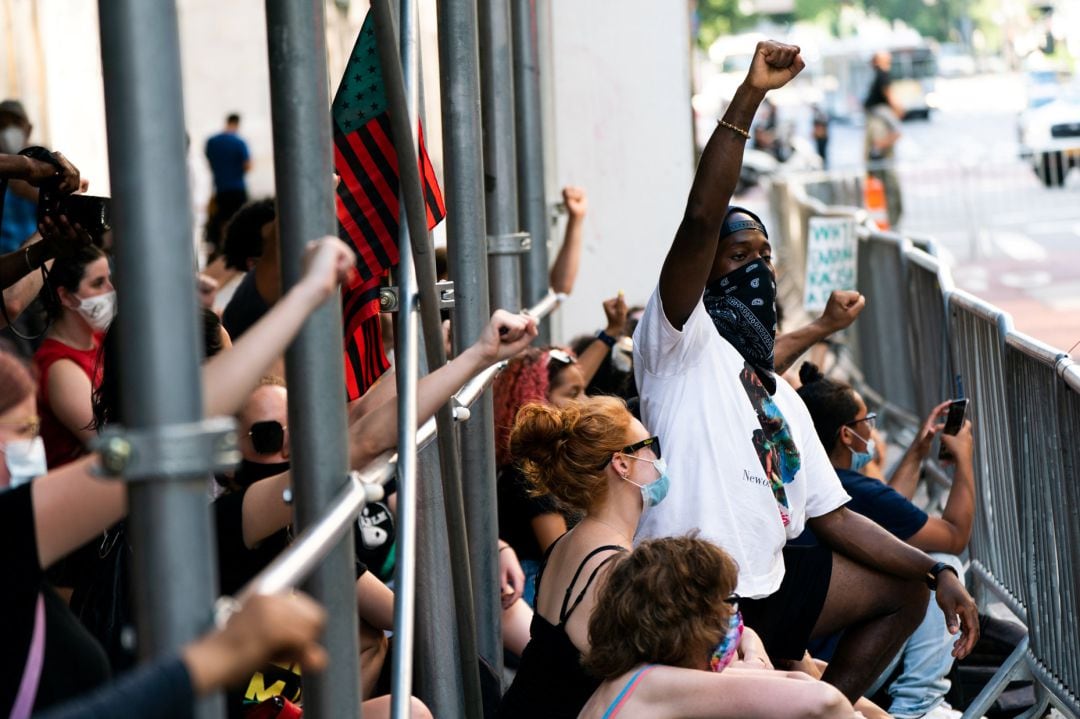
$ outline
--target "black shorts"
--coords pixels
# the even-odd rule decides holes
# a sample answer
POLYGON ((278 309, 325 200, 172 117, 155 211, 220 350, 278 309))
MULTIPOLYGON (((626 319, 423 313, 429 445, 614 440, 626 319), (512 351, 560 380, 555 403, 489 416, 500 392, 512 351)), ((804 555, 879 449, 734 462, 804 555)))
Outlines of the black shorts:
POLYGON ((831 577, 832 553, 830 549, 820 546, 786 546, 783 551, 785 566, 785 576, 778 590, 768 597, 757 599, 740 599, 739 605, 745 624, 758 633, 773 663, 782 660, 797 660, 802 659, 814 627, 824 605, 831 577))

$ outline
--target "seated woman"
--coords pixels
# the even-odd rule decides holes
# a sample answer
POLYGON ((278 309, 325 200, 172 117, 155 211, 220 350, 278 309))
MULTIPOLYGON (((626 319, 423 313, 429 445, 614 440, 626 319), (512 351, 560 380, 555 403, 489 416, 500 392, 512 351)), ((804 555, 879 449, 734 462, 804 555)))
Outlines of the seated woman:
MULTIPOLYGON (((849 509, 870 518, 900 539, 926 552, 959 574, 963 566, 957 555, 967 547, 973 525, 975 496, 971 424, 967 421, 957 435, 947 435, 941 432, 949 401, 935 407, 887 482, 867 476, 865 470, 876 453, 872 433, 876 415, 869 412, 861 396, 847 384, 825 378, 814 364, 804 363, 800 369, 801 388, 797 391, 809 410, 817 433, 846 492, 852 497, 849 509), (928 456, 935 435, 955 458, 953 482, 941 517, 931 517, 910 501, 915 491, 923 461, 928 456)), ((921 623, 868 692, 872 693, 893 675, 895 669, 902 663, 903 669, 887 689, 892 699, 889 713, 900 719, 919 717, 959 717, 943 700, 951 685, 947 677, 953 665, 953 639, 946 626, 944 617, 931 603, 921 623)), ((795 542, 812 544, 817 539, 808 531, 795 542)), ((828 659, 829 642, 814 654, 828 659)))
MULTIPOLYGON (((583 514, 583 520, 548 547, 536 580, 537 610, 532 622, 531 639, 522 656, 520 667, 499 709, 500 717, 576 717, 600 682, 584 671, 579 658, 589 649, 588 623, 597 605, 596 588, 614 559, 629 550, 642 513, 663 500, 669 487, 658 439, 630 414, 622 400, 603 396, 569 404, 564 408, 535 404, 526 405, 519 414, 510 438, 510 454, 517 460, 534 491, 548 493, 564 506, 583 514)), ((752 632, 745 633, 738 650, 742 660, 767 666, 763 648, 752 632)))
POLYGON ((93 245, 87 245, 69 256, 56 260, 50 273, 46 303, 52 324, 33 359, 39 379, 38 405, 41 418, 41 435, 45 444, 49 467, 56 468, 86 454, 85 443, 94 437, 91 396, 100 381, 101 369, 96 363, 102 334, 113 320, 116 309, 116 294, 111 283, 109 261, 104 251, 93 245))
POLYGON ((590 648, 584 660, 587 670, 604 679, 578 716, 582 719, 692 717, 785 719, 859 716, 838 689, 798 672, 777 672, 737 660, 721 672, 717 665, 725 652, 716 645, 721 638, 732 637, 741 623, 731 594, 737 582, 737 568, 733 560, 717 546, 692 536, 647 541, 612 566, 600 588, 597 603, 605 609, 593 613, 588 625, 590 648))

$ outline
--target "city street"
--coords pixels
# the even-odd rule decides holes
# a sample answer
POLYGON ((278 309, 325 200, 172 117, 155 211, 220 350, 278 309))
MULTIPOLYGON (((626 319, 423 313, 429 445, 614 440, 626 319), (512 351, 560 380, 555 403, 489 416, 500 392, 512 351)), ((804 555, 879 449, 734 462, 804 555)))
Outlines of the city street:
MULTIPOLYGON (((1080 341, 1080 171, 1074 169, 1062 188, 1045 188, 1034 173, 1029 160, 1019 158, 1016 120, 1025 100, 1022 79, 1018 74, 939 80, 935 91, 939 108, 928 121, 912 120, 903 124, 903 138, 897 148, 904 200, 901 229, 937 239, 957 285, 1011 312, 1017 328, 1080 358, 1080 350, 1072 347, 1080 341)), ((862 163, 863 127, 834 123, 831 129, 830 156, 832 168, 854 167, 862 163)))

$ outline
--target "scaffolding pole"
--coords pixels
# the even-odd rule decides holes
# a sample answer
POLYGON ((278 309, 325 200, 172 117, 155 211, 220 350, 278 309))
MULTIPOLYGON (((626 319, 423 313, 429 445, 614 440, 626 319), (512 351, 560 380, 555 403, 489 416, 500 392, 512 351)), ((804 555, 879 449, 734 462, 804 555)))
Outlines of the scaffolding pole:
MULTIPOLYGON (((327 73, 324 4, 321 0, 291 1, 267 0, 266 5, 275 168, 284 291, 301 279, 301 261, 307 242, 322 236, 336 234, 332 184, 332 152, 327 73)), ((330 301, 311 315, 286 354, 296 519, 299 529, 317 523, 340 490, 348 483, 348 466, 340 302, 330 301)), ((333 660, 324 672, 304 677, 305 716, 322 719, 359 716, 359 667, 353 526, 310 577, 304 588, 327 609, 327 622, 322 641, 333 660)))
POLYGON ((519 233, 517 165, 515 142, 515 111, 510 18, 507 0, 479 0, 480 57, 483 140, 486 191, 487 247, 491 305, 511 311, 518 311, 523 306, 521 296, 520 257, 528 248, 528 239, 519 233))
MULTIPOLYGON (((417 152, 421 92, 420 55, 416 35, 415 3, 401 2, 400 37, 395 31, 395 24, 390 1, 380 0, 373 4, 378 50, 388 101, 393 140, 398 160, 403 214, 407 221, 418 293, 425 363, 421 363, 421 374, 444 365, 445 359, 433 243, 427 224, 427 211, 417 152)), ((421 662, 435 662, 444 669, 452 662, 464 683, 465 707, 477 707, 481 705, 471 579, 467 560, 468 548, 461 480, 460 462, 451 404, 447 403, 436 414, 440 467, 431 479, 442 482, 441 508, 445 516, 437 526, 445 526, 445 533, 422 532, 421 564, 426 564, 437 546, 448 545, 451 562, 431 565, 423 574, 432 580, 423 584, 427 594, 417 598, 418 604, 445 603, 448 589, 453 598, 453 616, 457 631, 456 641, 448 642, 439 626, 420 623, 421 662)), ((417 672, 424 683, 446 672, 417 672)), ((422 695, 441 694, 434 687, 423 686, 422 695)), ((425 516, 425 526, 432 522, 425 516)))
MULTIPOLYGON (((455 353, 460 353, 479 338, 490 315, 486 236, 483 153, 481 128, 477 120, 481 113, 477 7, 475 0, 441 0, 438 9, 443 146, 447 210, 447 242, 450 276, 454 283, 453 338, 455 353)), ((472 418, 459 432, 464 491, 479 656, 502 675, 501 604, 498 585, 497 544, 498 537, 492 395, 486 390, 472 408, 472 418)))
MULTIPOLYGON (((214 537, 205 490, 206 477, 213 463, 209 453, 170 467, 170 449, 191 449, 193 440, 205 435, 200 368, 201 344, 191 272, 195 265, 191 237, 192 222, 187 181, 178 24, 175 3, 138 0, 109 0, 98 3, 116 245, 121 361, 125 382, 121 411, 130 434, 114 437, 110 451, 116 458, 137 455, 144 471, 137 476, 124 470, 130 489, 134 584, 141 655, 148 658, 174 653, 208 627, 216 590, 214 537)), ((199 701, 196 715, 203 719, 224 716, 224 701, 219 693, 199 701)))
MULTIPOLYGON (((516 141, 518 157, 518 192, 521 227, 531 237, 531 249, 523 256, 522 275, 522 305, 532 306, 546 295, 549 288, 548 237, 549 225, 545 189, 544 156, 536 0, 512 0, 514 86, 516 141)), ((541 345, 550 343, 550 321, 540 323, 538 340, 541 345)))

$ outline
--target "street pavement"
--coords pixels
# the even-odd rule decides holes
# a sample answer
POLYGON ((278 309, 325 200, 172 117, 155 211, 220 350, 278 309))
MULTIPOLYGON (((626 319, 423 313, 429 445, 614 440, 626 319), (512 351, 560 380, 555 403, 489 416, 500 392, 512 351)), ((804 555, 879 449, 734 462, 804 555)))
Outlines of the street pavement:
MULTIPOLYGON (((901 230, 935 237, 957 285, 1011 313, 1017 329, 1080 358, 1080 262, 1080 170, 1074 169, 1062 188, 1045 188, 1031 169, 1030 161, 1020 159, 1017 141, 1017 114, 1023 106, 1023 85, 1018 75, 938 80, 937 95, 940 107, 928 121, 906 121, 897 153, 905 206, 901 230)), ((862 163, 863 127, 833 123, 830 142, 831 168, 857 167, 862 163)))

